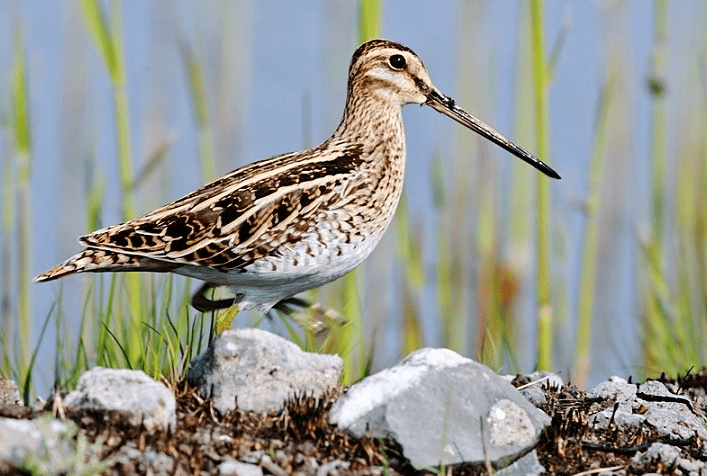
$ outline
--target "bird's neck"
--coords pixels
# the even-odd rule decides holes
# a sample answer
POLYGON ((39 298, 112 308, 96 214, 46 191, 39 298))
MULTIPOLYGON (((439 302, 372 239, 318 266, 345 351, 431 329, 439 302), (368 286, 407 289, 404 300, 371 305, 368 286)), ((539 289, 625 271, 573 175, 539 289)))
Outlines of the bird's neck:
POLYGON ((361 198, 369 208, 377 210, 374 227, 380 235, 389 225, 401 195, 405 168, 405 139, 400 106, 369 96, 364 96, 360 100, 350 94, 342 121, 331 140, 345 144, 359 147, 363 161, 358 170, 360 178, 365 185, 365 198, 361 198))
POLYGON ((404 162, 405 148, 405 139, 400 105, 381 100, 371 95, 350 95, 349 95, 342 120, 334 134, 334 138, 363 145, 365 155, 374 155, 380 157, 392 157, 399 156, 404 162))

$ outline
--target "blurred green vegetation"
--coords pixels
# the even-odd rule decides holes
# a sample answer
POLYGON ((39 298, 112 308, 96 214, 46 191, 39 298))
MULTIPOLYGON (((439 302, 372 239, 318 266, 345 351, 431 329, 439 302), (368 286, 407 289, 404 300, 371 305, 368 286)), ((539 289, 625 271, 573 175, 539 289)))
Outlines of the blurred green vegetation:
MULTIPOLYGON (((406 188, 394 221, 375 258, 342 280, 306 296, 319 304, 290 320, 282 317, 276 324, 304 349, 339 353, 345 360, 345 383, 351 383, 367 375, 381 350, 382 332, 394 321, 401 356, 425 345, 442 345, 476 358, 499 370, 530 371, 519 364, 522 349, 533 348, 539 368, 552 369, 558 346, 571 349, 571 379, 580 384, 588 380, 597 334, 596 316, 605 237, 610 235, 611 217, 626 212, 614 194, 618 174, 609 160, 613 151, 625 148, 626 121, 630 121, 629 86, 625 57, 608 41, 602 93, 597 102, 593 145, 587 170, 574 171, 583 187, 576 198, 583 229, 577 290, 570 289, 568 276, 558 275, 557 262, 569 261, 563 223, 550 219, 554 182, 514 161, 504 178, 479 139, 464 130, 456 130, 451 158, 436 154, 429 161, 435 213, 424 220, 412 210, 406 188), (531 313, 537 321, 537 333, 522 326, 519 302, 526 288, 536 292, 531 313), (428 335, 422 304, 430 294, 434 297, 440 335, 428 335), (378 284, 382 279, 396 279, 395 303, 378 284), (426 239, 428 229, 434 229, 434 242, 426 239), (568 296, 578 293, 576 310, 568 296)), ((637 311, 635 331, 643 341, 643 362, 632 362, 646 377, 664 371, 671 376, 707 362, 707 107, 703 85, 697 79, 692 86, 702 89, 702 103, 682 109, 679 96, 666 94, 665 77, 669 57, 664 41, 670 34, 667 1, 656 0, 653 62, 647 84, 652 96, 650 230, 636 229, 640 255, 636 257, 637 311), (679 133, 680 145, 675 156, 666 145, 671 120, 691 125, 679 133)), ((92 365, 137 368, 175 383, 183 376, 189 361, 205 347, 215 316, 199 314, 189 307, 190 280, 162 275, 117 274, 86 276, 83 296, 69 296, 61 289, 41 332, 53 321, 56 332, 55 378, 58 389, 72 388, 81 372, 92 365), (81 300, 82 315, 79 336, 71 335, 64 310, 66 300, 81 300)), ((6 93, 11 112, 2 115, 2 127, 12 135, 11 158, 2 162, 2 221, 0 257, 3 309, 0 325, 0 374, 19 380, 29 399, 33 385, 32 368, 38 344, 33 346, 31 315, 32 136, 29 93, 24 30, 18 23, 14 36, 12 89, 6 93)), ((162 196, 137 199, 159 170, 176 166, 165 163, 170 144, 161 143, 147 159, 141 172, 134 174, 123 44, 121 3, 113 0, 107 13, 98 0, 79 0, 84 26, 113 89, 114 129, 123 218, 162 204, 162 196)), ((550 115, 548 97, 566 31, 544 41, 543 2, 537 0, 523 5, 516 35, 528 41, 518 41, 514 140, 549 161, 550 115)), ((460 1, 458 8, 457 57, 458 104, 493 108, 495 81, 468 59, 483 54, 483 4, 460 1)), ((212 111, 214 102, 205 67, 198 48, 185 41, 179 45, 185 83, 190 91, 194 125, 199 145, 199 170, 203 182, 217 177, 212 111)), ((86 229, 75 234, 101 227, 106 177, 86 171, 92 179, 83 192, 86 229)), ((383 35, 383 2, 362 0, 359 5, 359 41, 383 35)), ((686 52, 684 61, 704 60, 707 44, 701 44, 696 56, 686 52)), ((96 161, 93 156, 85 162, 87 169, 96 161)))

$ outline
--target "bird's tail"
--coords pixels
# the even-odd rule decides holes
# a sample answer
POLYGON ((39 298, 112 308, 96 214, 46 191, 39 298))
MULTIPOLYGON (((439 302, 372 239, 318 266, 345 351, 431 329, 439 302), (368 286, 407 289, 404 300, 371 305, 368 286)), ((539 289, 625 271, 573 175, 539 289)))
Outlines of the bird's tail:
POLYGON ((168 263, 143 257, 106 250, 88 248, 70 258, 35 277, 32 281, 37 282, 51 281, 68 275, 85 272, 108 272, 131 271, 141 271, 164 272, 171 271, 174 267, 168 263))

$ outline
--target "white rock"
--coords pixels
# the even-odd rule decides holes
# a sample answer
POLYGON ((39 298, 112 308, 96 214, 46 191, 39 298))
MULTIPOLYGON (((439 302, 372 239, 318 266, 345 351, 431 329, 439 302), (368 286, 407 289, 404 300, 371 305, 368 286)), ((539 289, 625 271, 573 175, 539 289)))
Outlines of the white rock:
POLYGON ((495 476, 537 476, 545 474, 545 468, 540 463, 536 451, 534 450, 524 456, 510 465, 494 473, 495 476))
POLYGON ((263 472, 261 468, 254 464, 246 463, 234 460, 228 460, 218 465, 219 474, 226 476, 262 476, 263 472))
POLYGON ((260 329, 248 328, 235 330, 228 330, 216 337, 205 353, 193 361, 188 376, 189 383, 200 387, 202 396, 212 398, 216 409, 222 413, 233 410, 238 406, 239 410, 259 412, 277 412, 283 408, 286 401, 296 395, 322 396, 329 388, 338 386, 344 364, 339 356, 303 352, 295 343, 260 329))
POLYGON ((81 376, 75 391, 69 393, 64 400, 64 407, 75 410, 111 410, 123 412, 131 425, 137 426, 143 423, 147 431, 165 430, 169 427, 174 428, 176 424, 176 401, 170 390, 163 384, 152 379, 143 372, 125 369, 108 369, 100 367, 95 367, 81 376))
POLYGON ((404 455, 417 467, 467 462, 476 463, 485 461, 487 456, 493 462, 511 459, 534 445, 542 428, 550 422, 550 418, 531 404, 505 380, 486 367, 446 349, 422 349, 413 353, 396 366, 369 377, 352 387, 332 408, 330 420, 359 438, 368 431, 378 437, 389 435, 402 445, 404 455))
POLYGON ((0 376, 0 407, 8 405, 24 405, 17 385, 14 381, 0 376))
POLYGON ((53 420, 49 422, 48 427, 49 431, 44 434, 40 430, 35 421, 29 420, 19 420, 0 417, 0 461, 6 461, 16 466, 20 464, 27 453, 37 453, 42 449, 43 445, 48 448, 54 444, 50 441, 45 438, 51 439, 67 431, 67 424, 58 420, 53 420))

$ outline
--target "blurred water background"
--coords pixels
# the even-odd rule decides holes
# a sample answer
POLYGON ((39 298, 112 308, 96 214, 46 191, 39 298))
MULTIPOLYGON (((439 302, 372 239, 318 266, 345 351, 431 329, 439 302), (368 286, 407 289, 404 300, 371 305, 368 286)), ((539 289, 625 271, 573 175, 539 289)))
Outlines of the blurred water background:
MULTIPOLYGON (((694 0, 677 2, 550 0, 544 4, 545 51, 552 70, 548 87, 550 155, 544 158, 563 178, 548 185, 551 193, 551 282, 554 323, 554 369, 590 384, 614 374, 654 376, 661 371, 647 356, 646 347, 656 346, 645 323, 652 305, 669 307, 686 299, 697 306, 693 315, 704 327, 704 239, 685 244, 680 218, 697 208, 697 225, 704 216, 705 144, 707 101, 707 4, 694 0), (576 376, 581 289, 591 279, 591 350, 587 377, 576 376), (662 263, 657 270, 646 263, 645 244, 656 236, 656 194, 663 214, 660 229, 662 263), (589 226, 596 226, 595 270, 587 277, 585 244, 589 226), (603 158, 593 186, 589 180, 593 153, 603 158), (666 36, 656 29, 656 12, 663 8, 666 36), (602 120, 601 111, 609 91, 610 103, 602 120), (596 190, 596 209, 587 205, 596 190), (655 170, 665 179, 656 185, 655 170)), ((359 41, 359 3, 354 1, 127 1, 102 3, 109 21, 114 8, 120 10, 133 177, 140 177, 129 188, 136 214, 150 211, 243 164, 280 153, 309 147, 326 139, 337 126, 345 100, 347 64, 359 41), (189 76, 189 58, 199 63, 208 120, 199 122, 189 76), (199 158, 212 146, 213 167, 199 158)), ((447 346, 506 371, 532 371, 537 358, 537 281, 535 197, 538 172, 428 107, 404 108, 408 153, 404 201, 397 220, 357 278, 364 331, 360 338, 371 353, 373 371, 394 364, 407 350, 406 333, 417 332, 423 346, 447 346)), ((17 346, 35 347, 42 324, 60 297, 66 329, 50 325, 39 349, 34 379, 38 394, 45 395, 53 380, 57 340, 70 347, 78 337, 88 275, 72 277, 54 283, 28 286, 29 307, 20 306, 21 283, 81 249, 75 239, 91 226, 122 222, 124 207, 117 151, 112 83, 86 27, 78 1, 0 0, 0 95, 3 232, 0 236, 2 307, 2 332, 7 352, 18 356, 17 346), (22 199, 22 154, 17 153, 13 116, 14 76, 18 54, 25 58, 30 135, 28 187, 22 199), (20 314, 29 315, 28 343, 21 342, 20 314), (25 217, 28 235, 17 225, 25 217)), ((411 47, 425 63, 436 86, 463 107, 531 151, 536 150, 531 87, 529 1, 437 1, 384 0, 380 35, 411 47)), ((338 306, 341 283, 322 288, 316 298, 338 306)), ((249 326, 249 316, 239 316, 235 326, 249 326)))

